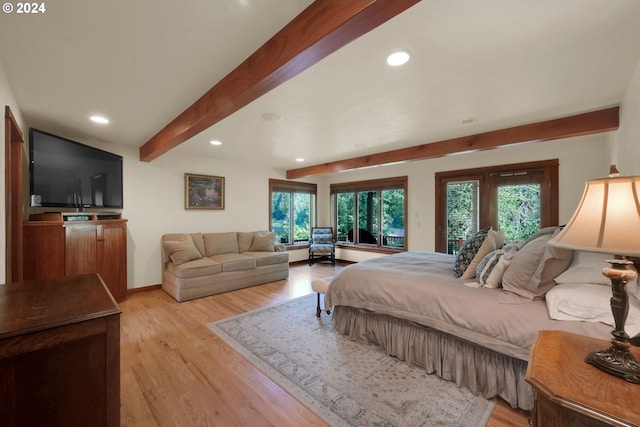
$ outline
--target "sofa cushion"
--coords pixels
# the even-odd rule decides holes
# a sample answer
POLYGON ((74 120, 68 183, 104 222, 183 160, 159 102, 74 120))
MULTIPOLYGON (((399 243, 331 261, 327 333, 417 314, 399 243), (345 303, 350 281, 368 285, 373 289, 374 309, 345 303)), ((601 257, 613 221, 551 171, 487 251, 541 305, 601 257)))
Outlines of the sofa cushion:
POLYGON ((244 252, 242 255, 250 256, 256 259, 256 267, 271 265, 282 263, 288 263, 289 259, 289 254, 286 252, 244 252))
POLYGON ((201 253, 204 257, 206 252, 205 249, 203 234, 200 232, 196 232, 198 233, 191 233, 189 234, 191 237, 196 247, 200 253, 201 253))
POLYGON ((255 232, 237 232, 238 244, 238 252, 241 253, 249 251, 253 242, 255 232))
POLYGON ((253 252, 265 251, 266 252, 274 252, 275 232, 256 232, 253 238, 253 241, 249 250, 253 252))
POLYGON ((222 271, 226 272, 252 269, 256 267, 256 258, 249 256, 241 254, 233 253, 224 253, 222 254, 215 255, 209 258, 221 264, 222 264, 222 271))
POLYGON ((171 264, 167 265, 167 270, 180 278, 190 278, 215 275, 221 272, 222 268, 221 264, 209 258, 200 258, 200 259, 189 261, 179 265, 171 264))
POLYGON ((163 241, 163 246, 166 254, 174 265, 180 265, 190 261, 202 258, 201 254, 196 247, 192 239, 186 234, 182 240, 167 240, 163 241))
POLYGON ((209 257, 220 254, 232 253, 239 254, 237 232, 227 232, 225 233, 207 233, 203 235, 205 247, 205 255, 209 257))

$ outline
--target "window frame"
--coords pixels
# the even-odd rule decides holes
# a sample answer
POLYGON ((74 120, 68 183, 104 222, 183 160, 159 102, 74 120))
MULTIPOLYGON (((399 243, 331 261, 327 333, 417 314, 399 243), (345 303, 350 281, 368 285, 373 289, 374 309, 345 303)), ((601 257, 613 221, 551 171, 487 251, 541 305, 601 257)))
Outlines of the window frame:
MULTIPOLYGON (((317 184, 275 179, 269 179, 269 230, 273 230, 273 210, 273 193, 275 192, 290 193, 293 201, 293 195, 297 193, 300 194, 309 194, 313 196, 311 210, 313 211, 309 213, 310 224, 310 228, 309 232, 311 232, 311 228, 316 226, 317 220, 317 184)), ((305 243, 288 243, 284 244, 287 249, 300 249, 308 247, 308 241, 305 243)))
POLYGON ((394 253, 407 251, 408 245, 408 176, 397 177, 351 182, 330 184, 331 211, 332 215, 331 222, 335 233, 337 234, 337 225, 338 216, 336 198, 338 193, 355 193, 354 208, 354 229, 358 227, 358 193, 378 191, 379 200, 377 213, 376 213, 379 230, 376 244, 364 243, 347 243, 336 241, 336 247, 380 253, 394 253), (383 245, 383 239, 380 238, 382 233, 382 190, 402 189, 404 192, 404 201, 403 205, 404 213, 404 239, 402 247, 392 247, 383 245))
POLYGON ((497 190, 498 184, 503 182, 508 178, 502 175, 510 175, 511 182, 517 183, 531 182, 527 177, 540 177, 533 182, 541 182, 541 228, 558 225, 559 219, 559 163, 558 159, 501 165, 479 168, 440 172, 435 174, 435 251, 447 253, 446 219, 447 195, 446 187, 447 183, 468 180, 479 180, 480 184, 479 207, 479 229, 491 226, 495 228, 498 222, 497 201, 497 190))

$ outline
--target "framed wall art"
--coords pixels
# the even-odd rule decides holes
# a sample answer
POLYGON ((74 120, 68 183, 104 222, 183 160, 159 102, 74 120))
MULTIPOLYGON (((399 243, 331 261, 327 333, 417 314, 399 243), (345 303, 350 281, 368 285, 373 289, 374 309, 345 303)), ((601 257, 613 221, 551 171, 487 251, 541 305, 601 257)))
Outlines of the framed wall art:
POLYGON ((185 209, 206 209, 223 210, 225 206, 225 177, 201 175, 185 173, 185 209))

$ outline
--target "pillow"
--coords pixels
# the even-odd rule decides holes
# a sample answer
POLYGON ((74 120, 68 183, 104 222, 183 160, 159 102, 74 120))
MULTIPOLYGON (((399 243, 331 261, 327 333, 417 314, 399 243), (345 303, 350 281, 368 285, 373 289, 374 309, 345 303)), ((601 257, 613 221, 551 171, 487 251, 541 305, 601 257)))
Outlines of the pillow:
POLYGON ((171 240, 163 242, 164 249, 168 256, 175 265, 180 265, 190 261, 202 258, 201 254, 196 247, 192 239, 189 236, 188 238, 178 241, 171 240))
POLYGON ((467 279, 476 277, 476 270, 478 265, 483 258, 488 254, 496 250, 495 230, 490 229, 487 235, 482 244, 469 264, 465 270, 461 277, 464 279, 467 279))
MULTIPOLYGON (((583 251, 574 251, 573 259, 568 269, 554 279, 556 283, 560 284, 571 283, 587 283, 604 285, 610 288, 611 284, 611 280, 602 274, 602 269, 611 265, 606 261, 615 257, 611 254, 606 254, 583 251)), ((630 296, 640 300, 640 290, 638 286, 638 280, 637 276, 635 280, 629 281, 625 287, 626 291, 630 296)))
POLYGON ((489 254, 480 262, 476 271, 476 275, 480 287, 487 288, 497 288, 501 286, 504 272, 511 262, 518 250, 517 245, 508 245, 489 254))
POLYGON ((501 229, 494 232, 495 234, 496 249, 499 249, 503 247, 505 243, 505 233, 504 229, 501 229))
MULTIPOLYGON (((601 322, 608 325, 615 326, 610 304, 611 292, 610 287, 589 283, 565 283, 554 286, 546 295, 546 300, 549 316, 553 319, 558 320, 601 322)), ((629 298, 629 313, 625 325, 625 330, 631 337, 640 333, 640 304, 635 298, 629 298)))
POLYGON ((568 268, 573 258, 573 250, 547 245, 543 255, 542 260, 538 266, 530 282, 531 289, 536 289, 537 296, 544 296, 548 290, 556 285, 554 279, 568 268))
POLYGON ((570 266, 562 273, 555 278, 555 282, 559 284, 566 283, 587 283, 607 285, 611 284, 610 280, 601 273, 603 268, 610 265, 605 260, 613 258, 613 255, 590 252, 582 251, 574 251, 574 255, 570 266))
POLYGON ((254 235, 258 233, 252 232, 237 232, 238 244, 238 248, 239 254, 250 250, 251 245, 253 241, 254 235))
POLYGON ((523 245, 525 245, 542 236, 550 234, 554 234, 558 232, 563 227, 557 226, 549 226, 551 227, 547 227, 540 229, 528 237, 525 241, 523 245))
POLYGON ((251 243, 250 251, 274 252, 275 232, 259 232, 255 233, 252 244, 251 243))
POLYGON ((517 252, 503 276, 502 285, 505 290, 525 298, 532 299, 543 296, 548 289, 538 289, 536 283, 531 283, 535 273, 542 260, 546 250, 548 241, 552 238, 552 234, 546 234, 526 244, 517 252))
POLYGON ((454 273, 455 277, 461 277, 464 273, 480 248, 488 234, 489 228, 486 228, 479 231, 466 241, 465 241, 456 257, 454 265, 454 273))

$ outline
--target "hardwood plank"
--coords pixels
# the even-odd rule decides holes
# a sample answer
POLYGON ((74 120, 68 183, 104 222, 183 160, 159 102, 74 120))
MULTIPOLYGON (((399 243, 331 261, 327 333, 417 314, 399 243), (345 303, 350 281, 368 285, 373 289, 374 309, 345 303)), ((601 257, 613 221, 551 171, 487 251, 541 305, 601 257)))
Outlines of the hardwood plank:
POLYGON ((160 131, 139 149, 140 161, 151 161, 237 111, 251 102, 308 68, 335 51, 414 5, 421 0, 352 0, 348 1, 328 0, 318 0, 313 3, 188 108, 160 131))
MULTIPOLYGON (((121 418, 123 427, 190 426, 209 426, 213 425, 236 426, 328 426, 321 419, 272 381, 207 328, 208 323, 244 312, 269 306, 311 293, 310 283, 314 279, 334 275, 346 265, 314 264, 311 268, 305 263, 298 263, 291 266, 289 279, 190 301, 178 303, 161 290, 133 293, 121 305, 121 379, 122 397, 121 418)), ((515 411, 499 400, 488 427, 523 427, 528 425, 526 413, 515 411)))
POLYGON ((405 161, 421 160, 439 157, 457 153, 490 149, 513 144, 540 142, 612 131, 619 128, 619 106, 611 108, 550 120, 493 131, 435 142, 364 156, 301 168, 287 170, 286 175, 287 179, 294 179, 312 175, 335 173, 341 171, 405 161))

